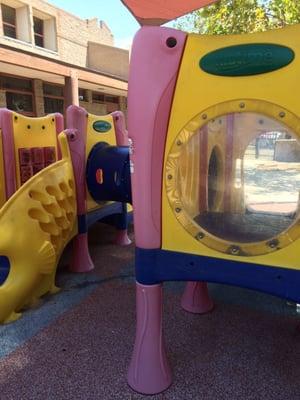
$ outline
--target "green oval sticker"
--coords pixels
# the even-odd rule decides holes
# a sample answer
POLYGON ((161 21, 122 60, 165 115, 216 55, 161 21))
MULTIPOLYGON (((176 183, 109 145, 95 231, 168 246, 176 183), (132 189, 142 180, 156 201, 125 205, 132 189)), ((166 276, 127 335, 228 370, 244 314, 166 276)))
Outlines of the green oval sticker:
POLYGON ((286 66, 294 60, 295 54, 293 50, 285 46, 274 44, 267 44, 259 43, 257 44, 248 44, 238 45, 221 48, 207 54, 201 58, 199 64, 201 69, 209 74, 232 77, 239 76, 247 76, 266 73, 277 70, 286 66))
POLYGON ((109 122, 102 120, 98 120, 93 123, 93 129, 97 132, 101 133, 105 133, 109 131, 112 127, 112 126, 109 122))

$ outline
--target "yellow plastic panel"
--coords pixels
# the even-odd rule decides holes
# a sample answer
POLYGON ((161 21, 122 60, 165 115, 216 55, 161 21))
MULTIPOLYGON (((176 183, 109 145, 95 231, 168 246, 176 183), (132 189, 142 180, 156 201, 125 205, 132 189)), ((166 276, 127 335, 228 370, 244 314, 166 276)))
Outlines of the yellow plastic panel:
POLYGON ((12 114, 13 121, 13 130, 15 149, 16 171, 17 187, 21 187, 19 156, 19 149, 22 148, 47 147, 55 147, 56 153, 56 160, 57 158, 57 139, 55 117, 54 115, 49 115, 44 117, 36 118, 29 117, 15 113, 12 114))
POLYGON ((0 211, 0 254, 8 258, 10 263, 10 271, 6 280, 0 287, 0 322, 11 322, 20 316, 19 311, 24 307, 35 303, 38 297, 48 292, 54 293, 57 289, 54 282, 57 263, 63 249, 68 242, 77 232, 76 203, 75 185, 71 160, 66 137, 63 133, 59 136, 63 159, 42 170, 24 184, 7 202, 0 211))
MULTIPOLYGON (((98 115, 88 114, 87 123, 87 129, 86 152, 86 158, 87 158, 92 148, 96 143, 101 142, 105 142, 111 145, 116 145, 116 137, 113 118, 111 115, 100 116, 98 115), (111 129, 105 133, 97 132, 93 127, 94 123, 99 120, 107 122, 111 124, 111 129)), ((101 206, 93 200, 86 188, 87 196, 87 211, 90 211, 101 206)), ((103 205, 108 203, 104 202, 103 205)))
MULTIPOLYGON (((220 36, 207 36, 189 35, 183 57, 173 101, 166 144, 164 164, 162 210, 162 248, 168 250, 228 259, 244 262, 275 266, 288 268, 299 269, 300 246, 299 237, 299 224, 295 224, 292 229, 287 232, 283 238, 285 246, 281 249, 270 249, 268 253, 259 255, 245 256, 226 254, 211 248, 195 238, 199 231, 187 221, 178 222, 180 218, 185 219, 184 215, 176 216, 176 202, 170 202, 170 197, 176 199, 178 195, 177 188, 170 183, 172 179, 172 173, 176 172, 172 163, 177 156, 176 142, 184 139, 197 129, 201 129, 209 122, 221 116, 232 113, 251 112, 265 115, 285 124, 296 136, 300 137, 300 105, 298 91, 294 89, 298 87, 300 66, 300 43, 298 39, 300 32, 300 25, 295 25, 278 30, 248 35, 220 36), (286 46, 294 50, 296 57, 291 64, 275 71, 253 76, 225 77, 208 74, 200 69, 199 62, 204 55, 219 48, 246 43, 271 43, 286 46)), ((221 140, 218 145, 221 158, 225 156, 224 145, 221 140)))

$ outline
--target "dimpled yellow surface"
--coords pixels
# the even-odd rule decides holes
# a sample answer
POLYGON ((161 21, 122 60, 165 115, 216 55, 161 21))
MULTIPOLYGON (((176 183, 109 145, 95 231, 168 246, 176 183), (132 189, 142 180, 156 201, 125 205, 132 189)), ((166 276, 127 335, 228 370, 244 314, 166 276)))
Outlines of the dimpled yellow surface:
POLYGON ((7 202, 0 211, 0 254, 8 258, 10 265, 10 272, 5 282, 0 287, 0 322, 11 322, 19 317, 19 310, 26 306, 34 304, 38 297, 48 292, 54 293, 57 289, 54 281, 57 263, 63 249, 68 242, 77 232, 76 215, 76 195, 72 165, 66 137, 63 132, 59 138, 62 151, 62 159, 39 172, 25 183, 7 202))

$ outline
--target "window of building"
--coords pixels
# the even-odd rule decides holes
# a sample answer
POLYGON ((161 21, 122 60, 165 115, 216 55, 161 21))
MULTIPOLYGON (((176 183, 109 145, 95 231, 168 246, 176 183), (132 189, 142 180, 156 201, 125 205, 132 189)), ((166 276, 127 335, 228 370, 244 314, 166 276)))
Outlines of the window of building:
POLYGON ((34 16, 33 19, 34 31, 34 35, 35 45, 40 47, 44 47, 44 22, 43 20, 39 18, 34 16))
POLYGON ((96 103, 110 103, 119 104, 119 98, 118 96, 108 95, 101 93, 97 92, 93 92, 92 97, 93 102, 96 103))
POLYGON ((105 99, 105 100, 108 104, 109 103, 119 104, 119 100, 118 96, 107 96, 106 94, 105 99))
POLYGON ((105 103, 105 95, 101 93, 95 92, 93 92, 92 95, 92 102, 95 103, 105 103))
POLYGON ((21 79, 16 77, 4 75, 0 75, 0 88, 3 90, 7 89, 8 90, 19 91, 28 92, 32 92, 32 81, 29 79, 21 79))
POLYGON ((44 48, 53 51, 57 51, 57 44, 56 23, 56 19, 53 15, 47 14, 37 9, 32 8, 33 18, 34 42, 37 47, 44 48))
POLYGON ((101 93, 97 92, 93 92, 92 95, 92 102, 94 103, 105 104, 106 106, 107 113, 110 113, 119 109, 119 97, 117 96, 106 94, 101 93))
POLYGON ((43 84, 44 102, 44 108, 45 114, 48 114, 58 112, 63 114, 64 112, 64 90, 63 86, 46 83, 43 84))
POLYGON ((4 35, 12 38, 16 38, 17 37, 16 30, 16 12, 15 8, 10 7, 4 4, 1 4, 2 17, 3 25, 3 31, 4 35))
POLYGON ((79 96, 79 101, 89 102, 88 101, 88 94, 86 89, 79 88, 78 94, 79 96))
POLYGON ((14 92, 6 92, 6 98, 7 108, 17 112, 20 113, 27 115, 33 115, 33 97, 31 94, 27 94, 14 92))
POLYGON ((22 114, 30 116, 34 116, 35 112, 34 101, 32 80, 28 79, 23 79, 4 75, 0 75, 0 88, 5 91, 7 108, 22 114))

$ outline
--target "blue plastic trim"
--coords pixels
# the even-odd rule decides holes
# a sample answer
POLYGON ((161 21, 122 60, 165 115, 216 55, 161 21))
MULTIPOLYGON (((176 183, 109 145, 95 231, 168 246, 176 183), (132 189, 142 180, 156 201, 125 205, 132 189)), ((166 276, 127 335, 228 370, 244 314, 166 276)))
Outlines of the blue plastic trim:
POLYGON ((249 263, 245 263, 229 260, 213 258, 158 249, 144 249, 136 248, 136 278, 139 283, 147 285, 156 284, 165 281, 201 281, 222 283, 262 291, 300 303, 300 270, 295 270, 249 263))
POLYGON ((82 214, 84 215, 78 215, 78 232, 79 234, 86 233, 88 229, 87 222, 86 214, 82 214))
MULTIPOLYGON (((87 229, 97 222, 103 222, 117 227, 117 229, 126 229, 129 223, 132 223, 133 219, 133 212, 126 213, 123 217, 124 209, 124 203, 115 202, 110 204, 109 204, 102 207, 89 212, 86 217, 87 225, 87 229), (124 219, 126 216, 125 225, 124 224, 124 219), (121 223, 118 222, 120 218, 121 223)), ((125 204, 126 210, 127 210, 126 202, 125 204)))
POLYGON ((0 285, 2 285, 6 280, 9 274, 10 268, 10 264, 9 259, 5 256, 0 256, 0 285))
POLYGON ((91 226, 98 221, 102 220, 107 217, 113 215, 122 213, 122 203, 116 202, 109 204, 102 207, 89 212, 87 215, 87 226, 89 227, 91 226))
POLYGON ((128 225, 132 223, 133 223, 133 211, 131 211, 127 213, 127 219, 128 225))
POLYGON ((101 203, 103 201, 113 201, 131 203, 131 176, 130 171, 129 148, 128 146, 111 146, 104 142, 98 142, 93 147, 88 155, 86 167, 86 181, 88 190, 91 196, 97 203, 101 203), (101 183, 98 182, 98 171, 102 171, 103 179, 101 183))
POLYGON ((123 230, 127 229, 128 225, 127 209, 127 205, 126 203, 122 203, 122 212, 121 214, 117 216, 115 223, 116 228, 119 230, 123 230))

